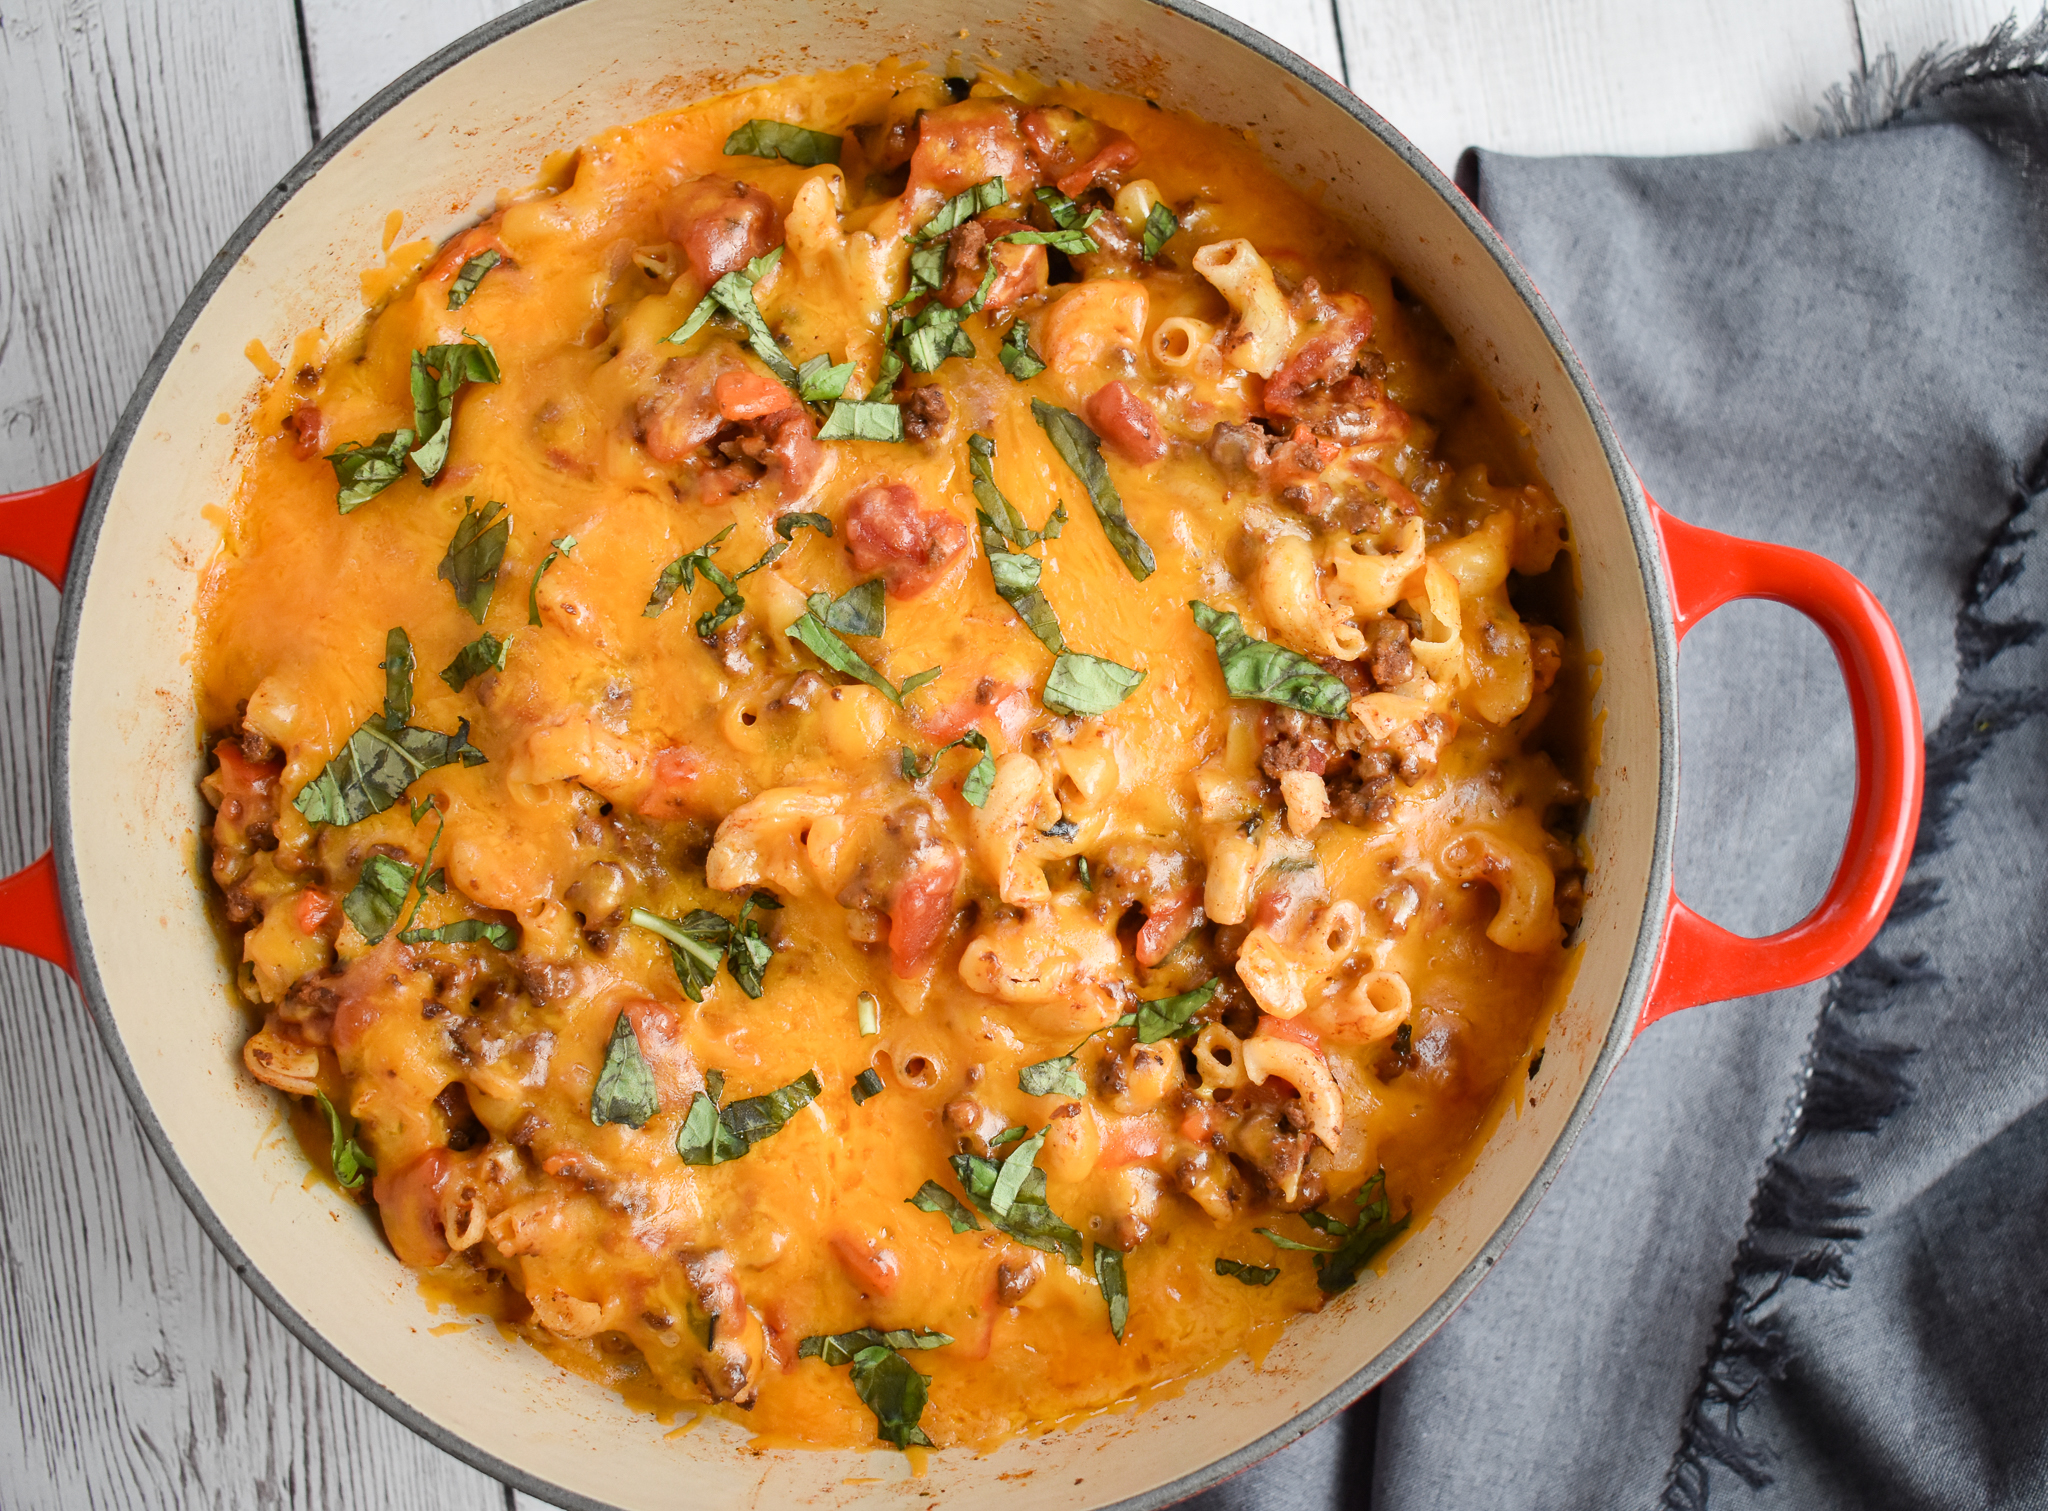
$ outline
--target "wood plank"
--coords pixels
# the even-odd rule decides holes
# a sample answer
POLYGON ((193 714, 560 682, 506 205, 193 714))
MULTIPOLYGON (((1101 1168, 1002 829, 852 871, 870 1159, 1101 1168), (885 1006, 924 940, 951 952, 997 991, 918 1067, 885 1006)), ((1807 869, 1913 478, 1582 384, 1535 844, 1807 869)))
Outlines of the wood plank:
MULTIPOLYGON (((360 1398, 281 1328, 217 1254, 150 1154, 73 986, 55 969, 0 951, 0 1081, 14 1089, 0 1108, 0 1390, 0 1503, 25 1506, 189 1507, 308 1506, 501 1507, 501 1487, 428 1446, 360 1398)), ((0 429, 0 491, 67 475, 96 455, 168 320, 221 240, 310 142, 292 0, 129 0, 124 4, 23 0, 0 15, 0 429)), ((45 713, 57 594, 11 562, 0 576, 0 867, 11 869, 44 847, 48 832, 45 713)))

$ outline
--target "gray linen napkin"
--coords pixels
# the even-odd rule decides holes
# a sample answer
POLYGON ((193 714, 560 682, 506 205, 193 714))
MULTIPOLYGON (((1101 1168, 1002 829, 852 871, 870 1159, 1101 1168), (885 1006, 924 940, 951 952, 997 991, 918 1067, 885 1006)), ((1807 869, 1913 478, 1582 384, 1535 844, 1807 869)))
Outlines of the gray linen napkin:
MULTIPOLYGON (((2048 647, 2048 579, 2025 556, 2048 503, 2048 23, 1900 72, 1888 63, 1829 101, 1826 138, 1719 158, 1542 160, 1469 153, 1462 178, 1570 332, 1650 493, 1687 521, 1819 551, 1856 571, 1890 609, 1912 660, 1929 738, 1927 811, 1902 900, 1871 950, 1830 983, 1693 1010, 1651 1028, 1623 1060, 1561 1179, 1484 1285, 1372 1402, 1193 1504, 1209 1511, 1363 1505, 1361 1438, 1375 1430, 1374 1508, 2043 1506, 2048 1493, 2048 1045, 2038 947, 2048 912, 2048 647)), ((1845 831, 1854 767, 1845 700, 1826 642, 1788 609, 1738 604, 1694 631, 1682 654, 1681 893, 1719 923, 1755 935, 1790 924, 1823 893, 1845 831)))

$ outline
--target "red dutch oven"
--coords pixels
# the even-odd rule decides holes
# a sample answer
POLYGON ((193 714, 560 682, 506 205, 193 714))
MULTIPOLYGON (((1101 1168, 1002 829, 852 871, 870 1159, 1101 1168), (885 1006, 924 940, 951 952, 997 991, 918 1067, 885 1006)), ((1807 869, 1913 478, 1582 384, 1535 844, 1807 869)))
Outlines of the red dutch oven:
POLYGON ((1418 1346, 1490 1267, 1550 1183, 1606 1077, 1636 1032, 1679 1008, 1790 987, 1834 972, 1871 940, 1901 884, 1917 822, 1924 764, 1917 702, 1900 641, 1875 597, 1842 568, 1805 552, 1726 536, 1673 519, 1644 494, 1563 334, 1506 247, 1441 173, 1379 117, 1316 68, 1199 4, 1156 0, 756 1, 744 7, 677 7, 668 0, 541 0, 455 43, 371 100, 284 179, 228 241, 167 332, 95 471, 0 501, 0 547, 64 589, 53 695, 54 849, 0 885, 0 943, 52 960, 75 975, 158 1156, 214 1240, 288 1327, 361 1390, 442 1447, 530 1492, 576 1507, 667 1505, 679 1483, 708 1502, 899 1504, 907 1493, 982 1507, 1169 1504, 1277 1449, 1370 1388, 1418 1346), (270 1094, 240 1072, 243 1016, 209 924, 196 861, 204 814, 189 667, 199 572, 219 541, 204 511, 225 502, 237 455, 256 382, 243 351, 253 336, 279 352, 304 328, 349 320, 393 207, 417 233, 446 236, 490 209, 494 190, 535 180, 547 150, 752 78, 859 65, 887 53, 926 60, 952 74, 988 64, 1138 93, 1254 135, 1282 175, 1318 191, 1429 303, 1529 433, 1571 521, 1586 647, 1599 658, 1600 754, 1585 836, 1591 861, 1574 985, 1547 1032, 1544 1073, 1501 1118, 1467 1177, 1389 1257, 1387 1272, 1291 1325, 1259 1365, 1237 1359, 1137 1411, 1101 1415, 991 1452, 935 1454, 913 1488, 900 1455, 748 1449, 742 1429, 714 1420, 683 1436, 486 1327, 432 1336, 425 1303, 366 1215, 305 1175, 270 1094), (1802 923, 1764 940, 1733 936, 1685 907, 1671 884, 1678 769, 1676 657, 1685 633, 1723 603, 1770 598, 1811 617, 1834 646, 1848 689, 1859 759, 1846 852, 1824 900, 1802 923))

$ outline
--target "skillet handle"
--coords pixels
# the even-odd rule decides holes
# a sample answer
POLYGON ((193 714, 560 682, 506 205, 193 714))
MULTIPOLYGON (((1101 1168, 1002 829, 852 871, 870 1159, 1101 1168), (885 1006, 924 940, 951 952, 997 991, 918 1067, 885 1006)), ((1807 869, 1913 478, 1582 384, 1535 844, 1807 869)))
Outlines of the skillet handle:
MULTIPOLYGON (((56 484, 0 497, 0 554, 32 566, 62 590, 77 531, 96 468, 92 467, 56 484)), ((63 920, 54 856, 48 851, 21 871, 0 879, 0 945, 38 955, 76 977, 75 961, 63 920)))
POLYGON ((1796 986, 1827 976, 1849 962, 1875 935, 1895 899, 1912 853, 1921 804, 1924 772, 1922 729, 1914 685, 1898 634, 1876 597, 1846 569, 1810 552, 1728 536, 1680 521, 1650 501, 1671 580, 1674 615, 1679 639, 1715 609, 1735 599, 1758 598, 1785 603, 1815 622, 1833 646, 1847 686, 1856 738, 1858 782, 1844 854, 1824 899, 1804 920, 1777 935, 1751 940, 1724 930, 1688 908, 1673 889, 1669 900, 1661 958, 1636 1031, 1681 1008, 1796 986))

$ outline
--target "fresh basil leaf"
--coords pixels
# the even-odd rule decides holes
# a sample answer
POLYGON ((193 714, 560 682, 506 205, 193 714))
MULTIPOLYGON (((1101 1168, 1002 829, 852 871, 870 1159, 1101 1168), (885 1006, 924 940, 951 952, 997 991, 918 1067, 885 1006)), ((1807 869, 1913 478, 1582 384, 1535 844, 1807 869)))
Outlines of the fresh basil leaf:
POLYGON ((921 782, 935 770, 940 759, 954 748, 966 747, 979 751, 979 758, 963 781, 961 794, 969 804, 977 808, 985 806, 995 778, 995 767, 987 740, 978 730, 971 730, 944 746, 921 762, 909 747, 900 747, 899 770, 907 781, 921 782))
POLYGON ((716 630, 745 610, 745 599, 738 591, 738 583, 773 564, 789 550, 795 531, 800 528, 815 528, 829 537, 834 533, 832 523, 823 515, 805 512, 782 515, 775 521, 774 530, 778 537, 754 563, 729 578, 707 559, 700 563, 700 570, 722 592, 719 603, 698 617, 695 628, 706 644, 713 644, 716 630))
POLYGON ((809 610, 787 628, 786 634, 809 650, 832 669, 875 688, 901 708, 906 691, 914 690, 908 680, 902 691, 877 672, 862 658, 842 641, 822 620, 831 607, 824 594, 812 594, 809 603, 809 610))
POLYGON ((986 1157, 965 1153, 952 1156, 949 1162, 973 1205, 999 1230, 1023 1244, 1043 1252, 1059 1254, 1076 1267, 1082 1263, 1082 1240, 1080 1234, 1058 1218, 1047 1203, 1045 1171, 1031 1167, 1013 1196, 1007 1215, 997 1217, 988 1203, 1002 1168, 986 1157))
POLYGON ((993 438, 976 432, 968 440, 971 487, 979 508, 988 515, 990 523, 1012 549, 1020 552, 1042 541, 1058 539, 1068 518, 1062 501, 1056 500, 1055 509, 1043 529, 1033 530, 996 484, 992 468, 997 448, 993 438))
POLYGON ((551 543, 551 549, 536 568, 531 581, 529 591, 529 625, 536 628, 542 625, 537 596, 541 578, 562 554, 573 551, 577 543, 573 534, 556 538, 551 543))
POLYGON ((853 1359, 850 1378, 857 1397, 876 1415, 878 1439, 902 1448, 933 1446, 931 1438, 917 1425, 928 1399, 929 1379, 913 1368, 902 1355, 887 1347, 875 1346, 863 1350, 853 1359))
POLYGON ((351 1134, 344 1134, 340 1115, 324 1093, 315 1091, 315 1101, 330 1123, 331 1145, 331 1165, 337 1182, 343 1189, 353 1192, 362 1186, 366 1177, 376 1173, 377 1167, 374 1157, 358 1143, 351 1134))
POLYGON ((894 350, 884 352, 876 380, 866 395, 866 401, 872 403, 887 400, 904 369, 902 358, 894 350))
POLYGON ((1025 1139, 1006 1157, 988 1199, 992 1214, 999 1219, 1008 1216, 1021 1186, 1028 1173, 1035 1168, 1035 1160, 1046 1139, 1048 1129, 1025 1139))
POLYGON ((452 435, 452 419, 455 396, 464 385, 472 382, 499 383, 502 374, 492 347, 480 337, 459 343, 433 345, 412 353, 410 382, 414 409, 414 429, 421 439, 410 455, 425 481, 433 482, 445 464, 452 435))
POLYGON ((1083 229, 1092 224, 1101 212, 1099 208, 1084 207, 1075 200, 1048 186, 1039 186, 1035 192, 1037 200, 1045 206, 1056 225, 1063 229, 1083 229))
POLYGON ((1001 1131, 989 1139, 988 1143, 991 1149, 999 1148, 1007 1144, 1026 1137, 1029 1131, 1027 1127, 1015 1126, 1001 1131))
POLYGON ((912 674, 904 679, 900 687, 900 695, 904 699, 936 679, 942 674, 943 668, 938 665, 912 674))
POLYGON ((904 360, 912 371, 925 374, 935 371, 951 356, 974 357, 975 350, 970 340, 961 329, 961 313, 934 300, 903 326, 899 344, 904 360))
POLYGON ((1269 1286, 1281 1273, 1277 1267, 1256 1266, 1225 1258, 1218 1257, 1214 1262, 1214 1271, 1219 1277, 1234 1278, 1249 1286, 1269 1286))
POLYGON ((1092 892, 1094 888, 1089 863, 1085 856, 1077 859, 1077 876, 1085 890, 1092 892))
POLYGON ((1086 1087, 1079 1072, 1076 1055, 1070 1054, 1025 1066, 1019 1073, 1019 1084, 1022 1091, 1031 1096, 1058 1095, 1077 1097, 1086 1096, 1086 1087))
POLYGON ((854 363, 850 361, 836 365, 831 364, 829 356, 820 353, 796 368, 799 398, 805 402, 816 403, 841 399, 856 369, 854 363))
POLYGON ((724 155, 746 155, 769 159, 780 158, 796 166, 806 167, 839 163, 842 141, 840 137, 783 122, 763 119, 751 119, 730 134, 724 146, 724 155))
POLYGON ((410 822, 416 826, 427 811, 438 811, 434 796, 430 795, 410 802, 409 807, 410 822))
POLYGON ((880 1001, 871 991, 862 991, 856 999, 858 1032, 864 1037, 879 1035, 880 1030, 880 1001))
POLYGON ((1315 1209, 1307 1209, 1298 1214, 1305 1223, 1320 1232, 1333 1236, 1343 1236, 1351 1231, 1350 1225, 1336 1218, 1315 1209))
POLYGON ((1179 221, 1174 212, 1163 202, 1156 202, 1149 212, 1142 233, 1143 255, 1148 260, 1155 259, 1163 246, 1179 229, 1179 221))
POLYGON ((998 176, 972 186, 947 200, 937 213, 915 233, 915 241, 930 243, 946 236, 970 219, 1005 202, 1008 197, 1003 178, 998 176))
POLYGON ((628 922, 661 936, 669 946, 672 964, 682 989, 691 1001, 701 1003, 715 980, 718 969, 725 962, 731 942, 732 926, 726 918, 704 909, 694 910, 681 920, 671 920, 637 907, 628 912, 628 922))
POLYGON ((972 1210, 935 1181, 927 1180, 907 1203, 921 1210, 945 1216, 955 1234, 979 1230, 981 1225, 972 1210))
POLYGON ((905 294, 890 307, 895 308, 909 303, 924 294, 941 289, 946 280, 945 265, 948 250, 944 244, 937 243, 916 248, 910 254, 908 264, 910 284, 905 294))
POLYGON ((364 863, 356 883, 343 901, 344 914, 368 943, 374 945, 380 942, 395 924, 417 873, 412 865, 379 853, 370 856, 364 863))
POLYGON ((884 1091, 885 1086, 879 1074, 873 1069, 869 1068, 861 1073, 852 1084, 851 1094, 856 1105, 861 1105, 884 1091))
POLYGON ((463 647, 440 675, 453 690, 459 693, 472 679, 486 671, 504 671, 512 641, 509 636, 502 640, 486 631, 479 638, 463 647))
POLYGON ((408 427, 381 434, 371 443, 346 442, 324 458, 333 465, 339 487, 337 500, 339 513, 347 514, 385 489, 403 474, 405 457, 414 444, 415 433, 408 427))
POLYGON ((589 1114, 592 1125, 619 1124, 638 1130, 659 1112, 659 1098, 653 1073, 641 1049, 630 1017, 622 1010, 616 1019, 603 1064, 592 1093, 589 1114))
POLYGON ((872 579, 856 586, 830 603, 820 618, 827 627, 840 634, 871 638, 882 636, 886 626, 885 584, 879 579, 872 579))
POLYGON ((1234 697, 1258 699, 1335 719, 1346 715, 1352 695, 1344 682, 1304 656, 1276 644, 1255 639, 1245 632, 1238 614, 1216 611, 1197 599, 1188 604, 1197 624, 1213 639, 1228 692, 1234 697))
POLYGON ((458 309, 468 301, 485 275, 502 261, 501 254, 495 249, 487 248, 464 262, 449 289, 446 307, 450 310, 458 309))
POLYGON ((490 501, 481 509, 467 511, 456 529, 437 571, 437 578, 450 582, 457 601, 480 626, 484 622, 509 537, 511 521, 502 502, 490 501))
POLYGON ((1259 1227, 1252 1231, 1266 1238, 1278 1247, 1286 1250, 1322 1254, 1335 1253, 1335 1249, 1301 1242, 1285 1236, 1267 1228, 1259 1227))
POLYGON ((794 392, 799 386, 796 370, 775 340, 759 308, 754 291, 755 285, 777 265, 784 249, 779 246, 749 262, 744 268, 728 272, 714 282, 682 326, 665 338, 668 343, 682 344, 703 328, 714 312, 722 311, 736 320, 747 334, 749 346, 779 382, 794 392))
POLYGON ((383 717, 386 727, 396 728, 405 725, 411 717, 413 692, 413 674, 416 667, 416 660, 409 637, 403 627, 395 627, 387 632, 385 659, 378 665, 387 673, 383 717))
POLYGON ((411 783, 430 770, 458 762, 468 767, 486 763, 484 754, 468 742, 468 720, 461 720, 454 735, 407 726, 388 731, 380 716, 374 716, 353 732, 344 746, 300 792, 293 805, 309 822, 346 826, 396 805, 411 783))
POLYGON ((643 617, 657 617, 666 609, 677 590, 694 591, 698 572, 708 570, 711 557, 737 527, 729 524, 710 540, 677 558, 664 568, 643 611, 643 617))
MULTIPOLYGON (((860 440, 900 443, 905 439, 901 411, 895 403, 882 402, 872 397, 864 401, 841 400, 836 402, 816 435, 819 440, 860 440)), ((878 382, 875 392, 886 393, 888 389, 878 382)))
POLYGON ((1003 549, 1001 530, 978 508, 977 517, 983 546, 997 593, 1009 604, 1027 628, 1056 657, 1068 648, 1056 614, 1039 588, 1043 565, 1036 557, 1003 549))
POLYGON ((872 1347, 884 1347, 900 1351, 917 1351, 934 1349, 950 1345, 955 1341, 951 1336, 932 1329, 899 1329, 883 1330, 867 1327, 836 1334, 807 1336, 799 1341, 797 1358, 818 1358, 828 1365, 849 1364, 859 1352, 872 1347))
POLYGON ((1220 983, 1213 978, 1192 990, 1166 998, 1142 1003, 1134 1016, 1138 1041, 1149 1045, 1167 1038, 1196 1032, 1198 1026, 1192 1021, 1195 1014, 1208 1004, 1218 990, 1220 983))
POLYGON ((677 1140, 678 1153, 687 1165, 717 1165, 743 1156, 756 1144, 782 1129, 790 1118, 819 1095, 823 1087, 814 1069, 784 1087, 716 1109, 715 1097, 722 1092, 722 1083, 708 1094, 699 1092, 677 1140))
MULTIPOLYGON (((975 293, 958 309, 958 314, 963 318, 978 312, 984 307, 991 291, 998 271, 995 259, 989 258, 984 273, 975 293)), ((965 355, 973 355, 971 348, 965 355)))
POLYGON ((1030 344, 1028 327, 1021 318, 1011 325, 999 350, 998 357, 1002 365, 1012 378, 1021 382, 1031 379, 1044 371, 1047 365, 1030 344))
POLYGON ((1040 697, 1051 711, 1081 717, 1100 715, 1119 705, 1145 678, 1145 673, 1105 659, 1072 652, 1062 652, 1056 658, 1040 697))
POLYGON ((1058 229, 1050 231, 1026 230, 1008 233, 994 240, 1022 245, 1044 245, 1070 256, 1090 254, 1100 250, 1099 244, 1080 227, 1058 229))
POLYGON ((1034 398, 1031 411, 1064 461, 1082 482, 1106 535, 1135 580, 1145 581, 1157 566, 1151 549, 1131 524, 1101 456, 1099 437, 1076 414, 1034 398))
POLYGON ((399 933, 401 941, 408 944, 486 942, 501 951, 513 950, 518 936, 510 925, 494 921, 467 919, 431 928, 410 928, 399 933))
POLYGON ((758 999, 763 995, 765 970, 772 960, 775 951, 762 934, 758 923, 749 916, 761 897, 767 897, 770 908, 781 907, 771 894, 756 892, 742 907, 732 932, 727 964, 729 972, 748 997, 758 999))
POLYGON ((1385 1185, 1385 1172, 1382 1167, 1359 1192, 1359 1211, 1350 1229, 1334 1251, 1316 1261, 1318 1285, 1325 1294, 1338 1294, 1352 1285, 1373 1258, 1408 1227, 1409 1214, 1392 1220, 1385 1185))
POLYGON ((1121 1252, 1098 1242, 1093 1245, 1093 1265, 1098 1284, 1107 1306, 1111 1330, 1120 1344, 1123 1340, 1128 1318, 1129 1303, 1127 1282, 1121 1252))
MULTIPOLYGON (((422 884, 423 891, 437 895, 445 894, 447 890, 445 872, 445 868, 435 868, 425 879, 422 884)), ((439 837, 438 829, 435 837, 439 837)))

